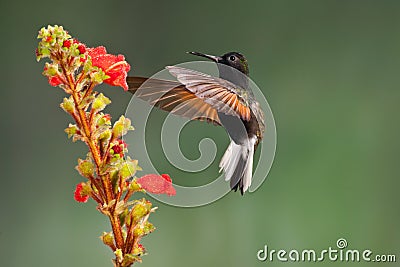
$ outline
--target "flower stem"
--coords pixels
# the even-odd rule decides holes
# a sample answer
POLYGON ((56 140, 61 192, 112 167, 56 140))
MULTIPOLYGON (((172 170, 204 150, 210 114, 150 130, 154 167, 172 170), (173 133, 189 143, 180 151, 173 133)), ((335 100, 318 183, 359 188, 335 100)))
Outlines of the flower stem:
MULTIPOLYGON (((79 119, 78 123, 80 122, 83 133, 82 133, 89 148, 93 159, 95 163, 96 167, 96 171, 97 175, 101 178, 102 185, 104 189, 106 199, 102 202, 108 205, 114 198, 114 196, 111 182, 108 174, 106 175, 101 175, 101 168, 103 167, 103 163, 99 148, 95 141, 92 137, 90 124, 91 120, 87 117, 86 113, 83 109, 79 107, 82 99, 76 89, 76 86, 74 82, 72 77, 66 73, 65 68, 63 68, 64 73, 68 80, 75 106, 78 113, 79 119)), ((110 210, 110 212, 108 215, 112 228, 117 248, 124 248, 124 240, 121 226, 120 221, 118 216, 115 212, 115 207, 110 210)), ((100 191, 102 188, 96 188, 100 191)), ((97 187, 97 183, 93 184, 97 187)))

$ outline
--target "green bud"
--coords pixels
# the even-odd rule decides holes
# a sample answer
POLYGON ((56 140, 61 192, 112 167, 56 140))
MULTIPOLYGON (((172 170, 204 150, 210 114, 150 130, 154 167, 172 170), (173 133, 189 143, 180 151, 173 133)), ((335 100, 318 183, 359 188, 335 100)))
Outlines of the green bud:
POLYGON ((146 235, 154 231, 155 229, 154 225, 151 223, 147 221, 146 221, 143 226, 144 235, 146 235))
POLYGON ((86 182, 82 182, 81 184, 82 186, 81 195, 84 196, 90 196, 90 194, 91 194, 93 190, 92 190, 90 181, 86 182))
POLYGON ((64 30, 62 26, 54 25, 56 26, 50 26, 50 25, 46 28, 42 28, 39 32, 37 38, 42 40, 38 46, 53 47, 57 44, 61 45, 62 44, 64 40, 71 38, 71 36, 64 30))
MULTIPOLYGON (((71 45, 69 49, 71 56, 76 57, 80 56, 80 52, 78 48, 79 44, 75 43, 71 44, 71 45)), ((90 61, 90 65, 91 67, 91 63, 90 61)))
POLYGON ((111 136, 111 130, 109 129, 104 130, 101 134, 100 132, 99 139, 102 140, 108 140, 111 136))
POLYGON ((132 219, 135 221, 133 222, 138 222, 144 217, 152 211, 151 206, 152 208, 152 203, 143 198, 142 200, 136 202, 136 203, 132 208, 131 213, 132 219))
POLYGON ((111 100, 105 96, 104 95, 103 93, 100 93, 94 100, 92 104, 92 109, 94 109, 100 111, 104 109, 107 105, 111 103, 111 100))
POLYGON ((96 125, 99 126, 107 125, 111 125, 111 120, 110 122, 111 116, 109 114, 105 115, 104 113, 98 113, 96 116, 96 125))
POLYGON ((100 68, 96 67, 91 67, 93 68, 89 69, 89 73, 91 78, 91 81, 97 84, 100 84, 105 80, 111 77, 107 76, 104 71, 100 68))
POLYGON ((123 253, 121 249, 116 249, 114 252, 114 253, 116 257, 119 261, 122 261, 123 257, 123 253))
POLYGON ((130 119, 126 118, 122 115, 119 119, 120 120, 116 121, 113 127, 113 134, 115 138, 118 138, 124 135, 130 130, 134 130, 133 126, 131 126, 131 122, 130 119))
POLYGON ((93 176, 95 169, 95 167, 92 161, 88 160, 86 160, 78 159, 78 165, 76 168, 81 175, 88 178, 93 176))
POLYGON ((68 137, 69 138, 73 137, 73 136, 79 132, 79 131, 78 127, 74 124, 69 124, 69 128, 68 126, 64 131, 67 133, 68 137))
POLYGON ((39 44, 38 48, 37 49, 37 61, 40 61, 40 59, 45 58, 50 56, 50 50, 48 48, 44 47, 39 44))
POLYGON ((131 160, 129 159, 123 163, 121 168, 119 171, 119 175, 124 179, 126 179, 134 175, 138 169, 138 161, 136 160, 131 160))
POLYGON ((37 38, 39 39, 43 39, 47 34, 48 30, 44 27, 42 27, 39 31, 37 38))
POLYGON ((100 236, 100 238, 103 242, 104 244, 108 246, 112 246, 114 245, 114 241, 113 234, 111 233, 103 232, 102 236, 100 236))
POLYGON ((134 229, 133 233, 135 237, 141 237, 145 235, 145 233, 142 227, 138 226, 134 229))
POLYGON ((144 251, 145 252, 143 247, 141 246, 136 245, 132 251, 132 254, 138 256, 140 256, 144 255, 144 251))
POLYGON ((125 267, 126 266, 130 266, 135 262, 142 262, 141 258, 132 254, 126 254, 125 253, 124 258, 121 265, 125 267))
MULTIPOLYGON (((90 71, 91 71, 92 67, 92 62, 90 57, 88 57, 83 66, 83 70, 86 74, 87 73, 90 71)), ((76 45, 76 49, 78 52, 79 54, 78 48, 77 50, 78 45, 76 45)))
POLYGON ((147 205, 141 202, 139 202, 134 206, 133 207, 131 213, 132 217, 135 223, 136 222, 137 222, 146 215, 150 212, 150 209, 148 209, 147 205))
POLYGON ((74 113, 75 107, 74 102, 72 98, 72 96, 68 97, 70 98, 65 98, 63 99, 63 103, 60 104, 60 107, 66 112, 71 114, 74 113))
POLYGON ((51 77, 57 75, 59 73, 58 69, 58 65, 56 64, 51 64, 47 62, 46 61, 45 67, 43 73, 44 76, 51 77))
POLYGON ((136 179, 135 179, 130 183, 129 188, 129 190, 132 190, 134 192, 141 191, 142 189, 140 185, 136 182, 136 179))

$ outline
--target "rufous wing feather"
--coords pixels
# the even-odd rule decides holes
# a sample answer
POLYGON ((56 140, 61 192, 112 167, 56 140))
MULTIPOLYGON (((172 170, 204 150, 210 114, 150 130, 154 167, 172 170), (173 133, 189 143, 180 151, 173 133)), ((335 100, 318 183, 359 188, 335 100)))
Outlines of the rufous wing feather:
POLYGON ((221 125, 216 109, 202 99, 198 97, 192 92, 186 89, 184 85, 178 82, 174 81, 150 78, 138 77, 127 77, 127 82, 129 87, 129 91, 139 98, 149 103, 150 104, 168 112, 194 120, 206 121, 217 125, 221 125))
POLYGON ((244 120, 249 121, 251 117, 251 112, 249 107, 245 100, 241 97, 239 95, 237 86, 227 80, 215 77, 196 71, 184 68, 173 66, 168 66, 167 68, 172 75, 176 77, 178 81, 184 85, 186 89, 220 112, 230 115, 237 116, 244 120))

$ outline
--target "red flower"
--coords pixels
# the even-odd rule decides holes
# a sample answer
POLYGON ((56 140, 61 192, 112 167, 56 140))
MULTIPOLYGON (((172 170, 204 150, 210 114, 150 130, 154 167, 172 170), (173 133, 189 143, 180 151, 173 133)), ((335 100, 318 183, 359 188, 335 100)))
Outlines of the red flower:
POLYGON ((119 138, 118 143, 119 145, 123 145, 124 148, 127 148, 128 146, 128 144, 122 140, 120 139, 119 138))
POLYGON ((113 149, 114 154, 119 154, 121 158, 122 156, 123 158, 124 152, 123 154, 125 147, 126 149, 128 145, 123 141, 120 139, 119 138, 118 142, 119 143, 112 146, 112 151, 113 149))
POLYGON ((148 174, 136 180, 139 185, 149 193, 158 194, 166 194, 170 196, 176 195, 176 191, 172 184, 171 178, 166 174, 159 175, 153 174, 148 174))
POLYGON ((114 145, 112 148, 114 152, 114 154, 120 154, 123 150, 120 145, 114 145))
POLYGON ((84 54, 86 51, 86 46, 84 44, 80 43, 78 46, 78 51, 79 49, 80 54, 84 54))
POLYGON ((161 175, 162 177, 163 178, 167 181, 170 182, 172 182, 172 181, 169 175, 167 174, 163 174, 161 175))
POLYGON ((130 65, 125 61, 124 55, 114 55, 108 54, 104 46, 100 46, 95 48, 88 48, 87 51, 88 55, 91 57, 93 66, 96 66, 102 69, 110 78, 104 81, 105 82, 113 86, 121 86, 126 91, 128 90, 128 86, 126 82, 127 73, 130 69, 130 65))
POLYGON ((74 195, 75 200, 78 202, 80 202, 84 203, 88 201, 89 197, 88 195, 82 195, 83 185, 82 183, 79 183, 76 187, 74 195))
POLYGON ((69 48, 70 47, 72 43, 71 44, 71 40, 67 40, 69 39, 65 40, 64 39, 63 46, 64 47, 69 48))
POLYGON ((61 79, 57 76, 52 76, 54 77, 48 77, 48 81, 51 86, 57 86, 61 84, 62 84, 62 83, 61 79))
MULTIPOLYGON (((63 83, 61 79, 60 79, 58 75, 54 75, 56 76, 48 76, 48 83, 52 86, 57 86, 63 83)), ((44 67, 44 71, 47 71, 47 67, 44 67)))

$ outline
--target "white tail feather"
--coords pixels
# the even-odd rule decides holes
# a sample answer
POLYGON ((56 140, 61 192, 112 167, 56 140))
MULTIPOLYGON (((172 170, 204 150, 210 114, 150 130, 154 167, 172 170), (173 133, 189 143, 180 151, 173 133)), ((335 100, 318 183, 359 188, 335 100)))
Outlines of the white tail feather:
POLYGON ((253 136, 247 143, 239 145, 232 141, 231 142, 223 156, 219 165, 220 171, 224 171, 225 175, 225 180, 228 181, 232 179, 237 180, 234 182, 240 183, 239 186, 243 193, 248 190, 251 184, 252 177, 252 173, 254 150, 254 145, 257 139, 253 136), (240 160, 244 161, 245 165, 241 173, 235 173, 240 177, 231 177, 234 175, 237 168, 240 160))
POLYGON ((233 141, 232 140, 226 151, 220 163, 220 172, 223 170, 225 174, 225 180, 228 181, 230 180, 240 159, 242 147, 238 145, 233 141))
POLYGON ((252 171, 253 165, 254 147, 254 143, 253 143, 250 148, 249 151, 248 160, 246 164, 244 177, 243 180, 243 192, 246 192, 250 186, 252 181, 252 171))

